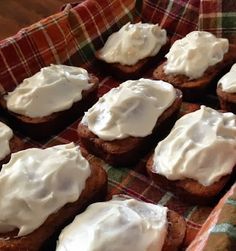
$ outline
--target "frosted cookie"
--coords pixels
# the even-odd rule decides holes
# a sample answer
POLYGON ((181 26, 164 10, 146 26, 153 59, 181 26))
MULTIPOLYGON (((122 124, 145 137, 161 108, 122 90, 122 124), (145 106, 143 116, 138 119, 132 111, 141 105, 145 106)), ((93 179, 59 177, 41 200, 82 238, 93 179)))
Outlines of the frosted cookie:
POLYGON ((172 126, 174 119, 180 108, 182 95, 180 91, 176 89, 171 85, 162 81, 156 81, 148 79, 140 79, 138 80, 130 80, 123 83, 118 87, 111 90, 98 100, 98 102, 87 111, 78 127, 78 134, 81 141, 88 150, 95 155, 100 157, 110 164, 115 165, 131 165, 137 162, 147 150, 151 148, 152 144, 165 134, 168 129, 172 126))
POLYGON ((166 30, 162 29, 158 24, 154 24, 144 23, 139 22, 134 24, 128 23, 121 28, 118 32, 116 32, 109 36, 103 48, 100 49, 96 54, 97 59, 98 59, 105 64, 106 68, 109 67, 110 71, 117 77, 123 79, 131 79, 138 78, 146 68, 154 62, 156 62, 162 58, 167 51, 168 45, 168 41, 166 33, 166 30))
POLYGON ((88 160, 83 157, 78 146, 72 143, 64 145, 60 145, 44 149, 32 148, 12 154, 9 162, 3 166, 0 175, 0 250, 4 251, 7 250, 38 250, 49 237, 71 218, 78 214, 83 207, 87 205, 91 200, 95 200, 102 196, 106 190, 107 180, 106 174, 102 167, 93 159, 88 160))
POLYGON ((153 71, 153 78, 163 80, 172 84, 177 88, 182 90, 184 99, 189 100, 200 99, 204 93, 206 89, 211 83, 214 78, 217 77, 224 68, 231 64, 236 57, 233 47, 229 47, 229 43, 227 39, 221 38, 217 38, 211 33, 203 31, 193 31, 185 37, 174 42, 166 56, 167 60, 153 71))
POLYGON ((141 251, 171 251, 178 250, 182 242, 185 235, 185 231, 186 227, 183 218, 176 213, 160 205, 156 205, 135 200, 130 198, 128 199, 116 197, 110 201, 92 204, 87 208, 85 212, 77 216, 72 223, 62 230, 58 242, 56 250, 61 251, 69 250, 72 251, 78 250, 78 246, 84 251, 90 251, 94 250, 101 251, 128 251, 132 250, 141 251))
POLYGON ((2 97, 0 101, 2 106, 12 121, 12 126, 17 125, 17 129, 21 129, 28 135, 34 138, 43 138, 59 131, 78 117, 95 102, 97 93, 98 83, 98 79, 92 75, 88 74, 87 70, 81 68, 63 65, 50 65, 52 66, 42 68, 40 71, 31 77, 26 79, 12 91, 2 97))
POLYGON ((157 184, 167 187, 186 201, 201 204, 207 204, 214 200, 225 185, 231 176, 235 172, 236 162, 236 116, 232 113, 222 113, 208 107, 201 106, 201 109, 185 115, 178 120, 168 136, 157 144, 154 154, 150 158, 147 163, 147 169, 150 175, 157 184))

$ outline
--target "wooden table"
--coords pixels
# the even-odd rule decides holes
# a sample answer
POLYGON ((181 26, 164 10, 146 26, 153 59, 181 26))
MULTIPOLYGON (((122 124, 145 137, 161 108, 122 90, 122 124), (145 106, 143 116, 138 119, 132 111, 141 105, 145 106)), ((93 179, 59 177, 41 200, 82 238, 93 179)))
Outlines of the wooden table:
POLYGON ((72 2, 74 0, 0 0, 0 40, 1 40, 16 33, 22 28, 34 23, 35 22, 50 15, 59 11, 61 6, 66 3, 72 2))

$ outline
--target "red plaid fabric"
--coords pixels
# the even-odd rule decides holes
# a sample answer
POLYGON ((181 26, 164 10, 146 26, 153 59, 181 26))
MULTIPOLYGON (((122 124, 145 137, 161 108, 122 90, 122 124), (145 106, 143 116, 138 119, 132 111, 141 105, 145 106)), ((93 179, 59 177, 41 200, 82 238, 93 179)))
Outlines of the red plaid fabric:
POLYGON ((44 66, 54 63, 65 63, 75 65, 80 65, 86 62, 92 58, 96 49, 104 43, 104 39, 113 32, 129 21, 133 21, 135 14, 135 2, 132 0, 121 1, 113 0, 112 1, 106 0, 100 1, 88 0, 73 8, 67 8, 62 12, 58 13, 38 22, 27 28, 23 29, 16 35, 0 42, 0 85, 6 91, 10 91, 25 78, 31 76, 44 66))
POLYGON ((217 250, 221 251, 228 250, 235 250, 236 244, 236 220, 235 216, 236 212, 236 182, 220 201, 211 213, 210 215, 203 225, 197 236, 191 244, 187 249, 187 251, 198 251, 217 250))
POLYGON ((228 38, 231 43, 236 43, 236 6, 235 1, 231 0, 224 0, 220 1, 216 0, 177 0, 173 1, 149 0, 144 0, 142 12, 142 16, 143 20, 148 22, 159 23, 163 28, 167 29, 168 32, 173 41, 182 37, 194 30, 203 30, 208 31, 214 34, 219 37, 224 37, 228 38))
POLYGON ((190 32, 197 29, 199 13, 200 1, 198 0, 184 0, 170 1, 164 0, 166 1, 158 0, 160 1, 152 0, 144 0, 144 3, 142 13, 142 17, 145 22, 159 23, 161 26, 167 30, 169 35, 172 39, 172 42, 177 39, 181 38, 190 32))
POLYGON ((229 39, 231 43, 236 43, 236 4, 234 0, 220 0, 222 1, 214 0, 206 0, 202 1, 201 6, 199 18, 199 29, 208 31, 215 34, 219 37, 225 37, 229 39))

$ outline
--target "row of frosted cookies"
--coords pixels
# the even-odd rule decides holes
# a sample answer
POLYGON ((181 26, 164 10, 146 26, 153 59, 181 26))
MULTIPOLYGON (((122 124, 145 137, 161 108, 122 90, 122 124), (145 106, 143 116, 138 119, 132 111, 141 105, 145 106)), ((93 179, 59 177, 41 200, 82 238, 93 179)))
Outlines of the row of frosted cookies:
MULTIPOLYGON (((1 212, 0 219, 0 250, 4 251, 8 250, 49 250, 44 246, 50 236, 70 222, 77 215, 73 222, 62 231, 56 246, 50 247, 50 250, 78 250, 78 246, 83 250, 125 250, 129 250, 135 247, 137 251, 150 250, 156 251, 161 250, 178 250, 184 239, 186 227, 184 219, 176 213, 162 206, 143 202, 123 196, 115 197, 110 201, 91 204, 84 213, 78 214, 92 202, 104 199, 107 187, 107 175, 101 166, 101 162, 73 143, 63 145, 59 145, 44 149, 31 148, 12 154, 9 162, 3 166, 0 175, 0 208, 1 212)), ((48 70, 52 78, 56 76, 49 71, 66 69, 81 72, 82 69, 69 68, 65 66, 54 65, 47 68, 43 68, 39 74, 43 74, 37 83, 42 85, 48 70)), ((45 112, 41 107, 28 105, 30 113, 45 112)), ((69 79, 70 75, 64 71, 60 72, 69 79)), ((173 89, 170 84, 166 87, 173 89)), ((45 101, 40 105, 47 105, 45 101)))
POLYGON ((134 248, 138 251, 148 250, 153 251, 167 251, 178 250, 184 239, 186 227, 184 219, 176 213, 163 206, 140 201, 123 195, 115 196, 109 201, 93 203, 91 202, 103 200, 107 187, 107 176, 98 159, 89 155, 73 143, 58 145, 44 149, 32 148, 12 154, 10 162, 3 166, 0 175, 0 206, 1 210, 0 219, 0 250, 4 251, 27 250, 31 251, 42 250, 71 250, 81 250, 85 251, 100 250, 112 250, 116 251, 134 248), (48 238, 57 232, 61 232, 56 244, 56 240, 48 247, 48 238), (90 206, 84 211, 88 205, 90 206))
POLYGON ((156 150, 147 163, 147 170, 153 180, 160 186, 171 190, 182 199, 197 204, 208 204, 215 200, 230 179, 235 178, 236 158, 236 115, 231 112, 221 112, 209 107, 202 106, 197 110, 180 117, 176 122, 176 117, 181 105, 181 92, 168 83, 160 80, 142 79, 136 80, 129 80, 112 89, 98 100, 84 115, 78 127, 78 134, 82 144, 88 151, 101 158, 106 162, 114 166, 131 166, 138 162, 142 156, 151 151, 154 146, 156 150), (169 130, 175 121, 173 128, 169 130))
MULTIPOLYGON (((77 250, 79 246, 83 250, 129 250, 134 247, 139 251, 148 250, 179 250, 185 236, 186 227, 184 219, 179 215, 163 206, 143 202, 129 197, 121 196, 115 197, 110 201, 91 204, 95 201, 104 200, 107 187, 107 175, 101 165, 101 161, 91 155, 74 143, 64 144, 43 149, 32 148, 12 153, 9 162, 3 165, 0 174, 0 207, 1 211, 0 220, 0 250, 77 250), (78 215, 70 225, 63 230, 56 246, 56 242, 48 249, 48 238, 72 221, 76 215, 78 215), (90 204, 85 213, 79 214, 90 204), (119 243, 114 241, 119 239, 119 243)), ((24 130, 25 134, 39 138, 55 133, 54 126, 62 121, 61 113, 70 114, 70 109, 76 109, 72 102, 78 102, 86 104, 87 100, 83 92, 90 90, 94 93, 97 88, 98 82, 97 78, 88 74, 85 69, 60 65, 52 65, 41 69, 39 73, 25 80, 14 90, 4 97, 5 107, 14 107, 10 118, 19 112, 16 119, 21 119, 20 123, 28 123, 24 130)), ((170 103, 176 98, 176 108, 167 115, 171 117, 180 108, 181 93, 174 90, 171 85, 167 84, 167 89, 171 88, 170 103)), ((169 95, 161 85, 158 86, 166 98, 169 95)), ((77 117, 82 112, 81 108, 77 109, 77 117)), ((169 101, 163 107, 169 106, 169 101)))
MULTIPOLYGON (((142 78, 138 80, 129 80, 112 89, 98 100, 84 115, 78 127, 78 134, 81 141, 88 151, 101 158, 113 166, 127 165, 134 165, 148 152, 162 139, 167 135, 176 120, 181 104, 182 93, 167 82, 142 78)), ((221 113, 207 107, 202 107, 198 113, 188 114, 190 119, 180 118, 184 123, 177 121, 172 131, 181 123, 182 132, 178 128, 174 138, 170 135, 171 140, 167 140, 174 150, 169 152, 169 157, 158 166, 162 169, 172 168, 172 174, 165 173, 157 177, 164 177, 171 181, 185 179, 184 185, 178 185, 181 190, 186 191, 190 201, 193 197, 195 203, 208 202, 220 192, 230 177, 231 172, 233 176, 235 161, 234 157, 235 137, 235 115, 231 113, 221 113), (205 166, 206 171, 203 169, 200 175, 215 175, 209 183, 194 175, 205 166), (218 159, 208 157, 216 151, 220 152, 218 159), (186 144, 179 152, 182 140, 182 135, 186 144), (202 162, 198 164, 194 160, 200 158, 202 162), (171 158, 175 159, 171 168, 171 158), (195 199, 193 192, 198 193, 195 199), (188 155, 191 148, 192 155, 188 155), (223 153, 220 148, 226 149, 223 153), (184 130, 192 132, 187 134, 184 130), (188 184, 193 185, 188 188, 188 184), (196 164, 191 165, 192 161, 196 164)), ((71 102, 70 95, 74 96, 78 92, 65 85, 67 80, 73 87, 73 81, 79 82, 79 77, 86 88, 92 88, 96 83, 89 84, 90 78, 86 70, 79 68, 66 66, 52 65, 41 70, 36 76, 40 75, 38 85, 44 85, 44 81, 48 83, 48 76, 57 80, 51 82, 50 88, 54 90, 46 97, 44 87, 40 88, 32 87, 36 94, 32 97, 26 92, 27 87, 16 88, 24 95, 26 105, 25 114, 36 114, 36 116, 42 112, 50 118, 60 118, 60 113, 50 114, 50 109, 57 108, 57 104, 65 106, 66 102, 71 102), (56 90, 62 96, 54 95, 56 90), (33 97, 40 97, 44 100, 37 99, 33 97), (28 103, 29 97, 33 101, 28 103)), ((37 137, 45 133, 41 127, 37 135, 37 137)), ((26 79, 24 85, 31 83, 33 78, 26 79)), ((45 125, 53 129, 48 120, 41 120, 49 123, 45 125)), ((14 99, 14 90, 8 97, 14 99)), ((149 171, 154 169, 148 165, 149 171)), ((62 113, 68 115, 67 110, 62 113)), ((158 170, 150 174, 159 173, 158 170)), ((180 189, 173 188, 176 192, 180 189)), ((156 175, 152 175, 156 181, 156 175)), ((174 185, 177 182, 169 182, 174 185)), ((86 102, 81 100, 75 102, 86 102)), ((159 156, 165 160, 164 156, 159 156)), ((30 94, 33 93, 30 88, 30 94)), ((168 156, 166 151, 164 155, 168 156)))
MULTIPOLYGON (((83 250, 129 250, 134 247, 139 251, 148 250, 179 250, 185 236, 186 227, 184 219, 179 215, 163 206, 144 202, 125 196, 114 197, 111 201, 92 204, 91 202, 104 199, 107 187, 107 174, 101 166, 101 161, 73 143, 63 145, 58 145, 44 149, 32 148, 12 153, 9 162, 3 165, 0 174, 0 207, 1 211, 0 220, 0 250, 38 250, 44 246, 50 236, 70 222, 77 215, 76 219, 61 233, 57 246, 50 247, 50 250, 77 250, 78 246, 83 250), (78 214, 90 204, 89 208, 82 214, 78 214), (120 242, 115 242, 118 238, 120 242)), ((59 107, 67 108, 66 113, 71 109, 72 102, 84 102, 83 91, 91 89, 98 84, 95 77, 91 78, 85 69, 60 65, 53 65, 41 69, 39 73, 27 79, 17 88, 6 96, 5 105, 10 100, 20 114, 18 118, 32 117, 33 126, 38 123, 33 118, 43 118, 39 121, 48 122, 49 129, 53 130, 51 119, 60 118, 59 107), (78 95, 77 84, 80 92, 80 98, 76 98, 78 95), (22 106, 17 106, 18 102, 22 106)), ((131 86, 130 95, 132 101, 132 88, 139 93, 137 98, 142 97, 142 90, 154 96, 149 100, 142 98, 145 103, 144 111, 148 111, 151 107, 150 117, 153 122, 149 130, 150 134, 157 117, 162 116, 161 122, 165 124, 168 119, 173 119, 180 107, 181 101, 181 92, 173 88, 170 84, 142 78, 139 82, 131 81, 127 83, 127 87, 123 88, 124 100, 127 92, 131 86), (154 108, 159 105, 155 95, 159 97, 163 107, 157 113, 154 108), (165 112, 170 105, 172 108, 165 112), (156 112, 153 119, 152 112, 156 112), (163 111, 167 114, 162 115, 163 111)), ((37 137, 48 135, 43 126, 32 130, 30 135, 38 133, 37 137)), ((27 134, 31 124, 23 131, 27 134)), ((14 116, 15 110, 10 116, 14 116)), ((165 125, 169 127, 170 122, 165 125)))
MULTIPOLYGON (((135 247, 136 251, 151 250, 155 251, 160 250, 178 250, 182 243, 185 235, 186 227, 184 219, 176 213, 160 205, 155 205, 124 196, 117 196, 110 201, 91 204, 82 214, 78 214, 93 201, 103 200, 106 193, 107 183, 107 175, 101 166, 101 162, 73 143, 63 145, 58 145, 44 149, 32 148, 13 153, 9 162, 3 166, 0 175, 0 206, 1 210, 0 221, 0 250, 48 250, 44 246, 50 236, 70 222, 77 215, 73 222, 61 232, 56 246, 50 247, 50 250, 78 250, 78 246, 82 250, 129 250, 135 247)), ((47 68, 43 68, 44 74, 40 79, 38 83, 45 77, 45 72, 57 69, 69 69, 65 66, 52 66, 47 68)), ((36 106, 28 106, 35 109, 29 110, 33 113, 41 109, 36 106)), ((66 70, 60 73, 68 78, 71 74, 65 74, 66 70)), ((73 71, 80 70, 73 67, 73 71)), ((171 85, 166 86, 173 89, 171 85)), ((45 101, 42 105, 46 105, 45 101)))
MULTIPOLYGON (((98 79, 84 69, 80 68, 56 65, 51 66, 43 68, 36 74, 26 79, 14 89, 6 92, 1 92, 0 104, 3 109, 12 122, 12 126, 16 125, 30 136, 42 138, 43 134, 38 133, 38 129, 43 131, 46 137, 64 128, 71 122, 76 119, 96 101, 98 85, 98 79), (74 82, 79 83, 75 86, 74 82), (83 102, 80 101, 82 97, 83 102)), ((184 100, 190 100, 193 98, 200 100, 204 98, 204 92, 225 69, 233 64, 236 57, 236 47, 229 44, 227 39, 217 38, 212 34, 208 32, 198 31, 193 31, 185 37, 174 42, 166 56, 167 60, 155 69, 153 73, 154 79, 162 80, 171 84, 176 88, 182 91, 184 100)), ((168 38, 165 30, 161 29, 158 25, 137 23, 133 24, 128 23, 117 32, 110 36, 104 46, 96 53, 96 57, 100 60, 105 62, 111 69, 112 74, 117 67, 119 70, 119 76, 123 76, 126 72, 130 73, 124 77, 134 78, 138 75, 142 74, 144 68, 143 61, 147 66, 150 61, 156 64, 163 58, 162 50, 167 51, 168 38)), ((219 80, 217 90, 222 109, 235 112, 235 65, 228 73, 219 80)))
MULTIPOLYGON (((8 210, 7 203, 2 202, 3 207, 6 206, 3 216, 4 220, 2 227, 7 234, 2 236, 4 240, 3 245, 1 250, 12 248, 21 247, 22 249, 35 250, 42 244, 41 240, 46 236, 45 232, 51 233, 51 228, 56 226, 60 218, 65 218, 66 212, 63 203, 65 203, 68 210, 68 200, 72 194, 70 189, 74 188, 73 184, 77 182, 77 177, 80 176, 75 169, 69 171, 63 168, 63 164, 73 163, 79 159, 83 162, 81 155, 77 154, 78 150, 75 145, 71 144, 66 146, 59 146, 45 150, 37 150, 34 156, 34 150, 22 152, 12 158, 12 163, 8 166, 4 166, 3 173, 5 173, 3 194, 7 194, 9 188, 13 195, 12 203, 19 190, 20 185, 26 184, 30 186, 24 186, 26 196, 31 190, 33 195, 33 200, 20 196, 16 202, 23 205, 26 211, 22 210, 22 214, 18 214, 14 211, 8 210), (26 159, 26 163, 32 164, 33 168, 29 165, 17 174, 15 170, 19 170, 19 162, 21 163, 22 157, 26 159), (59 190, 59 198, 52 196, 51 189, 48 190, 48 185, 59 190), (38 168, 39 176, 34 170, 34 161, 43 165, 38 168), (28 212, 31 209, 42 217, 36 217, 28 212), (46 179, 41 183, 37 178, 41 175, 46 179), (36 188, 35 183, 40 190, 33 191, 31 187, 36 188), (25 179, 30 179, 30 184, 22 181, 25 179), (48 174, 48 167, 52 168, 52 173, 48 174), (45 200, 45 204, 40 204, 40 199, 45 200), (12 224, 12 215, 17 215, 12 224), (35 221, 28 220, 35 217, 35 221), (21 155, 20 161, 17 156, 21 155), (54 198, 56 202, 49 199, 54 198), (19 229, 18 234, 15 228, 19 229), (66 197, 66 201, 61 200, 66 197), (17 236, 20 238, 10 238, 17 236), (60 169, 56 168, 61 165, 60 169), (42 225, 39 224, 43 221, 42 225)), ((145 205, 132 199, 120 199, 115 198, 114 201, 104 204, 97 204, 90 207, 87 212, 75 219, 74 223, 63 231, 58 244, 58 250, 66 250, 67 244, 70 251, 77 247, 76 240, 84 246, 84 250, 93 250, 94 245, 102 250, 111 250, 111 245, 117 250, 125 250, 124 247, 130 250, 126 243, 130 243, 132 248, 137 246, 140 250, 175 250, 178 245, 174 241, 176 238, 179 244, 184 235, 184 224, 179 217, 175 216, 172 222, 168 216, 168 210, 150 205, 145 205), (119 221, 123 221, 127 220, 127 216, 132 217, 134 225, 127 223, 128 232, 132 229, 132 236, 125 233, 119 221), (151 232, 146 237, 140 230, 140 226, 147 226, 151 222, 154 226, 151 232), (108 237, 104 234, 101 238, 102 230, 107 228, 115 231, 114 235, 108 237), (91 236, 78 236, 78 231, 84 233, 84 232, 95 231, 91 236), (165 249, 165 243, 169 235, 170 237, 171 248, 165 249), (123 232, 122 241, 116 247, 114 240, 121 236, 123 232), (170 235, 172 226, 175 226, 173 233, 179 234, 175 236, 170 235), (147 219, 145 218, 155 213, 155 219, 147 219), (108 218, 109 215, 119 215, 119 218, 108 218), (99 211, 102 214, 95 218, 95 213, 99 211), (141 213, 148 210, 148 216, 141 213), (94 234, 96 242, 91 241, 94 234), (108 245, 106 240, 113 244, 108 245), (89 227, 95 224, 95 228, 89 227), (173 224, 176 221, 177 225, 173 224)), ((111 156, 116 155, 116 150, 119 150, 121 146, 119 140, 123 140, 123 145, 126 149, 138 145, 137 150, 146 150, 150 146, 154 131, 156 126, 163 126, 161 133, 171 124, 172 116, 178 111, 181 100, 181 92, 175 89, 169 84, 162 81, 154 81, 147 79, 140 79, 137 81, 127 81, 104 96, 85 114, 80 125, 86 125, 92 124, 91 132, 99 138, 98 131, 102 129, 100 138, 104 137, 107 142, 116 141, 111 156), (118 133, 118 142, 109 136, 115 137, 118 133), (139 121, 144 116, 145 120, 139 121), (114 120, 119 122, 114 125, 114 120), (135 134, 129 136, 130 132, 135 134), (151 125, 148 123, 152 121, 151 125)), ((204 124, 209 122, 210 126, 206 131, 216 133, 216 139, 213 143, 213 152, 218 143, 219 138, 230 138, 235 136, 235 116, 228 112, 226 117, 219 113, 219 117, 215 116, 215 111, 209 110, 210 115, 207 114, 208 108, 203 107, 201 112, 204 124), (211 124, 224 127, 218 127, 211 131, 211 124), (207 117, 207 122, 205 122, 203 117, 207 117), (224 131, 218 136, 218 131, 224 131), (228 128, 233 127, 232 133, 228 128), (211 113, 214 115, 212 119, 211 113)), ((92 182, 88 188, 95 190, 89 192, 90 196, 95 195, 93 191, 101 191, 105 182, 104 172, 100 171, 102 173, 93 176, 99 184, 96 186, 92 182)), ((124 151, 120 153, 125 155, 118 156, 117 160, 137 161, 140 156, 139 151, 136 159, 136 152, 128 152, 127 159, 124 151)), ((193 125, 190 129, 190 141, 196 138, 195 143, 199 143, 199 139, 205 139, 202 134, 200 138, 194 133, 193 127, 201 128, 202 123, 198 121, 197 115, 197 126, 193 125)), ((81 190, 86 191, 87 184, 89 173, 87 166, 82 165, 84 173, 84 180, 77 183, 80 184, 86 183, 81 190)), ((233 139, 228 145, 224 142, 225 146, 230 148, 228 153, 236 150, 233 139)), ((78 200, 78 196, 82 200, 77 190, 76 196, 71 199, 72 203, 78 200)), ((223 175, 231 169, 233 167, 226 166, 223 171, 223 175)), ((100 141, 96 144, 96 139, 94 139, 91 144, 100 147, 100 141)), ((67 79, 70 74, 66 74, 63 70, 61 75, 67 79)), ((67 93, 66 87, 59 93, 63 92, 62 99, 67 93)), ((177 148, 183 143, 177 140, 177 148)), ((54 89, 49 99, 53 97, 54 89)), ((40 104, 46 104, 44 99, 40 104)), ((195 164, 195 158, 190 162, 195 164)), ((103 158, 108 162, 110 159, 103 158)), ((206 176, 210 174, 207 170, 206 176)), ((206 145, 202 145, 204 150, 206 145)), ((236 161, 231 159, 231 163, 236 161)), ((107 145, 102 142, 103 146, 107 145)), ((80 134, 80 127, 78 131, 80 134)), ((71 210, 69 214, 71 217, 71 210)), ((41 107, 36 105, 37 108, 41 107)))
MULTIPOLYGON (((97 103, 85 113, 78 128, 78 134, 84 146, 91 152, 113 166, 132 165, 139 160, 140 155, 150 150, 153 145, 153 139, 157 140, 164 139, 156 145, 155 152, 147 163, 147 171, 155 182, 161 186, 169 188, 181 198, 197 204, 207 204, 214 200, 231 178, 235 178, 236 160, 235 154, 236 138, 236 125, 235 114, 228 112, 224 113, 203 105, 199 110, 186 115, 178 119, 167 137, 168 131, 173 123, 173 117, 180 108, 182 96, 186 100, 188 96, 202 98, 204 92, 222 72, 225 68, 232 65, 236 57, 235 45, 230 47, 227 39, 217 38, 209 32, 195 31, 183 38, 174 42, 166 56, 167 60, 155 69, 153 75, 156 80, 142 78, 137 80, 127 80, 101 97, 97 103)), ((140 23, 136 24, 128 23, 117 32, 110 36, 102 49, 98 51, 96 55, 99 60, 104 60, 111 71, 117 73, 114 69, 118 69, 121 76, 131 78, 133 69, 135 78, 139 72, 137 66, 142 70, 141 62, 146 64, 149 60, 160 60, 158 53, 167 41, 166 32, 157 25, 140 23)), ((231 71, 219 80, 218 88, 235 89, 235 82, 233 78, 234 66, 231 71)))
POLYGON ((110 71, 115 76, 122 79, 133 79, 142 76, 143 72, 153 66, 157 66, 153 73, 153 78, 163 80, 170 83, 183 92, 183 99, 187 101, 196 101, 203 100, 208 89, 213 87, 215 90, 217 81, 217 92, 222 109, 224 109, 235 112, 236 94, 235 71, 235 67, 222 79, 220 79, 229 69, 236 60, 236 45, 230 44, 228 39, 218 38, 209 32, 201 31, 193 31, 181 39, 177 40, 170 46, 170 40, 167 35, 167 32, 157 24, 138 23, 132 24, 128 23, 117 32, 112 34, 108 39, 104 46, 95 55, 110 71), (164 54, 166 59, 162 64, 164 54))

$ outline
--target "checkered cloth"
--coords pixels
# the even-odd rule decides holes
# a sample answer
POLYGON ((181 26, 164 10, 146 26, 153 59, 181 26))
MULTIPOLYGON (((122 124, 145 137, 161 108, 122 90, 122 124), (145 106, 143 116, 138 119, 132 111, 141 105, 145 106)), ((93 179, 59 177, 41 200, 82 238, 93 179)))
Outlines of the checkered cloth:
POLYGON ((215 250, 219 251, 232 250, 236 250, 236 183, 235 183, 214 209, 206 221, 203 225, 197 236, 191 244, 187 249, 187 251, 200 251, 215 250))
POLYGON ((173 41, 180 38, 184 36, 193 30, 203 30, 208 31, 214 34, 219 37, 225 37, 229 39, 231 43, 236 43, 236 4, 234 0, 171 0, 167 1, 157 0, 144 0, 144 4, 142 14, 143 20, 151 22, 158 23, 167 30, 173 41))
MULTIPOLYGON (((22 30, 14 36, 0 42, 0 89, 2 93, 13 90, 23 79, 36 73, 39 69, 52 63, 65 63, 69 65, 83 66, 98 76, 100 80, 99 96, 121 83, 109 76, 109 72, 99 72, 93 64, 94 52, 103 45, 108 36, 129 21, 134 21, 140 18, 148 22, 160 23, 166 29, 173 40, 179 38, 196 29, 206 29, 219 35, 223 34, 235 42, 236 34, 233 16, 236 12, 236 5, 230 6, 235 1, 219 1, 179 0, 175 1, 139 0, 105 0, 101 1, 87 0, 72 8, 68 6, 61 12, 38 22, 22 30), (219 2, 224 3, 224 8, 219 8, 219 2), (227 10, 231 10, 230 14, 223 13, 227 10)), ((124 193, 145 201, 157 203, 167 206, 184 216, 188 226, 185 242, 188 246, 213 208, 200 207, 179 201, 173 194, 154 184, 147 175, 145 169, 145 159, 141 159, 137 166, 130 169, 125 167, 115 168, 102 162, 109 176, 109 187, 108 196, 119 193, 124 193)), ((58 135, 52 136, 49 140, 42 142, 31 140, 23 135, 18 134, 26 141, 26 147, 46 147, 72 141, 78 142, 76 129, 80 118, 58 135)), ((183 103, 182 112, 189 112, 197 109, 199 105, 183 103)))

